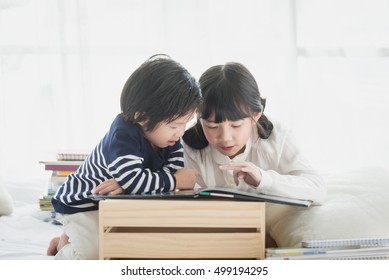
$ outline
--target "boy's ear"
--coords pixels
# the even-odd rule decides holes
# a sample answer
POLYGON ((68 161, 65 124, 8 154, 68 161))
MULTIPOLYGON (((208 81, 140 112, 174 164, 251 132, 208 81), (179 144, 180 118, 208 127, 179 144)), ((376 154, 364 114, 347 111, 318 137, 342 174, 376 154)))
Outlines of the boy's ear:
MULTIPOLYGON (((146 121, 142 121, 140 122, 135 122, 138 123, 141 127, 142 125, 142 127, 146 125, 147 122, 146 121)), ((134 116, 135 121, 140 115, 139 111, 138 113, 137 111, 134 116)))
POLYGON ((140 121, 142 122, 137 122, 140 126, 144 127, 146 125, 146 121, 140 121))

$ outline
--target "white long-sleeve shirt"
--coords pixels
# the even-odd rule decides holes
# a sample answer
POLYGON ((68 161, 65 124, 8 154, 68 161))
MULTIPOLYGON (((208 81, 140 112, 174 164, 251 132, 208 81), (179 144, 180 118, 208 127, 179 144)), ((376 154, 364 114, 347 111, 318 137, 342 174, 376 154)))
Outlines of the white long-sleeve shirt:
POLYGON ((277 122, 273 122, 274 127, 269 139, 261 139, 254 128, 243 153, 238 155, 231 159, 209 145, 205 148, 201 150, 194 150, 184 143, 184 167, 196 169, 199 173, 197 179, 197 183, 203 187, 207 187, 229 185, 235 185, 232 171, 219 169, 220 165, 227 164, 231 162, 242 162, 247 161, 255 164, 262 174, 262 178, 260 184, 256 187, 259 193, 302 199, 312 200, 316 204, 323 204, 326 194, 326 188, 323 178, 313 169, 308 161, 302 154, 290 130, 287 129, 277 122))

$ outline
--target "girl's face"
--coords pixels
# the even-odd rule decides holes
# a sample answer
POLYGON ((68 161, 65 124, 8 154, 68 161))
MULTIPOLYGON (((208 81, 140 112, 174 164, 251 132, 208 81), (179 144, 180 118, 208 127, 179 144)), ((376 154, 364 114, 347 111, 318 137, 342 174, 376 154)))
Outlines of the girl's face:
POLYGON ((146 131, 143 127, 145 126, 145 122, 138 123, 142 126, 142 128, 145 138, 149 140, 152 145, 157 148, 165 148, 169 146, 174 146, 180 139, 183 135, 186 129, 187 124, 194 116, 194 112, 191 113, 177 119, 170 123, 166 122, 162 122, 157 125, 152 131, 146 131))
POLYGON ((237 155, 243 152, 246 144, 252 133, 253 129, 256 129, 256 124, 261 114, 259 113, 252 118, 245 118, 240 120, 234 121, 226 121, 219 123, 215 123, 212 116, 207 120, 201 119, 201 123, 206 137, 210 145, 216 149, 221 153, 231 158, 232 159, 237 155))

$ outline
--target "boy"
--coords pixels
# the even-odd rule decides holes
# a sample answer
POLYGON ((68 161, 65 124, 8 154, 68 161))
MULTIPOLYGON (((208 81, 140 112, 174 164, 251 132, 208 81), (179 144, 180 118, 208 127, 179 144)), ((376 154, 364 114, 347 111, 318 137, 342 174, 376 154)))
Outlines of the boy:
POLYGON ((95 148, 90 155, 74 174, 68 176, 67 180, 58 190, 51 200, 56 212, 62 214, 61 221, 63 225, 64 233, 59 237, 54 238, 50 243, 47 254, 54 255, 56 259, 98 259, 98 204, 87 197, 91 194, 149 193, 166 192, 175 189, 192 189, 195 184, 196 170, 183 168, 183 151, 180 140, 185 131, 186 125, 193 117, 196 109, 202 99, 200 90, 196 81, 185 68, 178 63, 166 56, 157 55, 152 57, 142 64, 129 78, 124 86, 121 96, 121 112, 114 120, 109 131, 95 148))

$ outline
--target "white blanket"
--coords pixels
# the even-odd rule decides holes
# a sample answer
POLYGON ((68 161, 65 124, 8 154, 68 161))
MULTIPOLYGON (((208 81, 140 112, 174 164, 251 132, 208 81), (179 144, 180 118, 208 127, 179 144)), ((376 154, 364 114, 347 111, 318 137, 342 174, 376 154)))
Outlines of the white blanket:
POLYGON ((313 206, 306 208, 278 205, 271 205, 267 206, 266 221, 267 233, 275 240, 278 246, 285 247, 300 247, 302 241, 309 240, 336 239, 382 238, 389 238, 389 171, 381 168, 368 168, 324 176, 328 190, 326 202, 321 206, 313 206))
MULTIPOLYGON (((370 168, 325 176, 328 186, 328 197, 324 205, 305 208, 280 205, 268 205, 266 219, 267 232, 277 242, 278 246, 300 246, 302 240, 323 239, 366 238, 389 237, 389 171, 379 168, 370 168)), ((32 184, 28 183, 10 183, 6 185, 13 199, 14 205, 13 213, 9 216, 0 216, 0 259, 20 260, 41 259, 54 259, 45 255, 49 241, 55 236, 59 236, 62 231, 62 227, 44 221, 50 218, 50 213, 40 211, 38 204, 38 198, 45 190, 41 183, 32 184)))
MULTIPOLYGON (((39 197, 44 191, 44 185, 27 183, 10 183, 5 184, 13 199, 13 212, 8 216, 0 216, 0 259, 16 260, 25 259, 23 260, 38 259, 44 260, 53 258, 46 255, 46 251, 50 240, 55 236, 59 236, 62 231, 61 226, 55 225, 47 221, 51 216, 50 212, 44 212, 40 210, 38 201, 39 197)), ((4 187, 4 181, 2 186, 4 187)))

